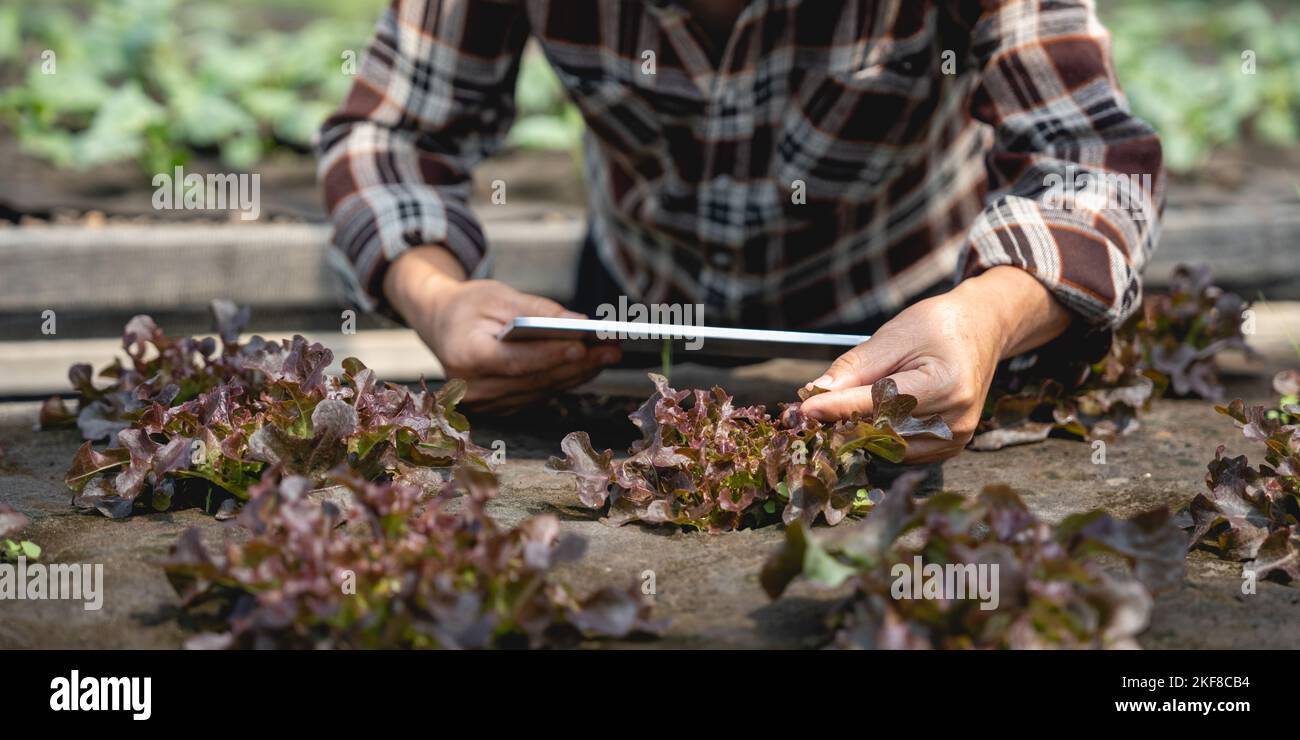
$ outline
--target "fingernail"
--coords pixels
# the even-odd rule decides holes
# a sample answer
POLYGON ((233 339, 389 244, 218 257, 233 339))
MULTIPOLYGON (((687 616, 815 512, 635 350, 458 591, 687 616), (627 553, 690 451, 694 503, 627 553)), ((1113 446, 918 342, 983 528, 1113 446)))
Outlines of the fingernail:
POLYGON ((576 361, 580 359, 584 356, 585 352, 584 348, 580 345, 575 344, 566 349, 565 356, 566 360, 572 361, 576 361))
POLYGON ((813 381, 810 385, 825 388, 830 388, 834 381, 834 379, 829 374, 825 374, 813 381))
POLYGON ((808 408, 808 405, 815 399, 811 399, 807 402, 806 402, 802 409, 805 414, 818 421, 828 421, 827 414, 823 411, 817 408, 808 408))
POLYGON ((586 315, 581 313, 570 311, 565 311, 562 315, 563 318, 578 319, 585 319, 588 317, 586 315))

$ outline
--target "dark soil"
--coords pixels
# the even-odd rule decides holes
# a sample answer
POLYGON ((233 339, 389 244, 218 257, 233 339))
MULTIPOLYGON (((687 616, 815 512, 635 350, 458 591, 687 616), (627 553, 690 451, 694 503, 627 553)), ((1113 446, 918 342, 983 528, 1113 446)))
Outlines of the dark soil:
MULTIPOLYGON (((43 223, 65 223, 92 226, 183 221, 234 224, 246 223, 227 211, 159 210, 152 207, 152 176, 130 161, 81 170, 61 170, 44 161, 22 154, 14 137, 0 136, 0 160, 6 163, 0 175, 0 224, 39 225, 43 223)), ((509 183, 509 201, 562 208, 585 207, 585 188, 580 177, 579 164, 566 152, 506 152, 482 163, 475 173, 474 202, 488 202, 493 181, 499 179, 509 183)), ((280 153, 257 165, 256 172, 260 175, 261 215, 259 222, 325 222, 325 216, 313 156, 280 153)), ((185 166, 186 173, 208 174, 228 171, 218 160, 197 158, 185 166)))

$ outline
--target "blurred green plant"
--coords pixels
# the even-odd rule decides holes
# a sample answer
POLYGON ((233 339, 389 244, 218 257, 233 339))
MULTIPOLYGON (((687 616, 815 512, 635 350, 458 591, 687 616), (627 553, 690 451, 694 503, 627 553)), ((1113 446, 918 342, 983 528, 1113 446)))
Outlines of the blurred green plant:
POLYGON ((1162 135, 1166 165, 1174 172, 1187 172, 1205 164, 1207 157, 1219 147, 1249 140, 1285 149, 1300 144, 1300 8, 1293 3, 1269 3, 1257 1, 1162 0, 1142 3, 1109 1, 1102 6, 1102 18, 1111 31, 1118 75, 1136 113, 1153 124, 1162 135))
MULTIPOLYGON (((168 171, 198 152, 217 154, 228 167, 248 170, 276 148, 306 153, 321 122, 344 96, 353 78, 342 71, 346 61, 360 64, 368 36, 385 3, 381 0, 272 0, 260 3, 244 0, 213 5, 192 0, 110 0, 92 3, 68 2, 31 6, 28 0, 0 0, 0 79, 8 87, 0 96, 0 112, 26 151, 62 167, 81 168, 134 159, 148 172, 168 171), (295 30, 276 30, 273 20, 295 30)), ((520 73, 520 119, 510 143, 527 148, 572 148, 582 130, 579 116, 565 100, 560 86, 541 55, 529 54, 520 73)))
POLYGON ((342 71, 344 49, 360 51, 368 28, 332 17, 309 21, 293 33, 265 30, 247 36, 238 32, 238 4, 216 6, 178 0, 114 0, 80 8, 71 3, 33 7, 20 0, 0 3, 0 34, 8 34, 6 63, 21 57, 42 60, 26 66, 26 74, 0 96, 0 108, 25 149, 62 167, 85 167, 135 158, 149 172, 163 171, 183 162, 195 151, 215 151, 228 166, 246 170, 277 146, 306 151, 320 122, 346 91, 351 78, 342 71), (46 73, 45 62, 53 62, 55 74, 46 73), (47 61, 42 55, 46 48, 54 53, 47 61))
POLYGON ((575 151, 580 145, 584 125, 579 111, 568 99, 560 82, 550 65, 540 51, 530 48, 522 59, 516 87, 517 118, 509 133, 507 141, 509 145, 524 149, 561 150, 575 151))

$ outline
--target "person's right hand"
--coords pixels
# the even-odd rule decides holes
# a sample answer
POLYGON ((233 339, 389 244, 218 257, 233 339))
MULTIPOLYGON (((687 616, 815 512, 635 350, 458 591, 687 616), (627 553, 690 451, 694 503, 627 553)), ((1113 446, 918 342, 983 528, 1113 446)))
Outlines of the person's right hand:
POLYGON ((418 254, 405 254, 389 267, 390 272, 402 268, 397 274, 386 276, 385 291, 396 308, 439 359, 448 378, 462 378, 469 383, 463 405, 472 410, 495 413, 507 413, 586 382, 622 356, 617 345, 587 346, 578 341, 542 340, 503 342, 496 337, 515 316, 539 316, 585 318, 546 298, 525 294, 495 280, 462 280, 444 260, 454 259, 443 249, 431 254, 421 247, 418 254))

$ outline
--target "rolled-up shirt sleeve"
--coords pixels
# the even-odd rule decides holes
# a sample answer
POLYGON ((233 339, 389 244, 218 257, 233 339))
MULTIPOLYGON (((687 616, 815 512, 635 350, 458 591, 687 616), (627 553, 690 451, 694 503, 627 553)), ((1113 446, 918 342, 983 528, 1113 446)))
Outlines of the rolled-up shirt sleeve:
POLYGON ((468 206, 472 167, 499 147, 514 117, 513 89, 529 27, 521 3, 508 0, 394 0, 379 22, 343 104, 322 126, 318 147, 318 176, 333 229, 331 263, 341 274, 352 300, 364 309, 390 312, 381 290, 387 266, 410 247, 437 244, 450 250, 470 275, 482 274, 487 265, 487 247, 482 228, 468 206))
POLYGON ((958 272, 963 280, 998 265, 1011 265, 1031 273, 1094 332, 1117 328, 1134 312, 1141 300, 1141 270, 1156 246, 1165 185, 1160 139, 1152 128, 1131 113, 1116 78, 1111 59, 1108 34, 1098 20, 1092 1, 1044 0, 970 0, 959 10, 972 24, 972 63, 978 65, 979 81, 971 99, 972 116, 992 127, 994 144, 986 160, 990 186, 986 207, 973 224, 958 272))

